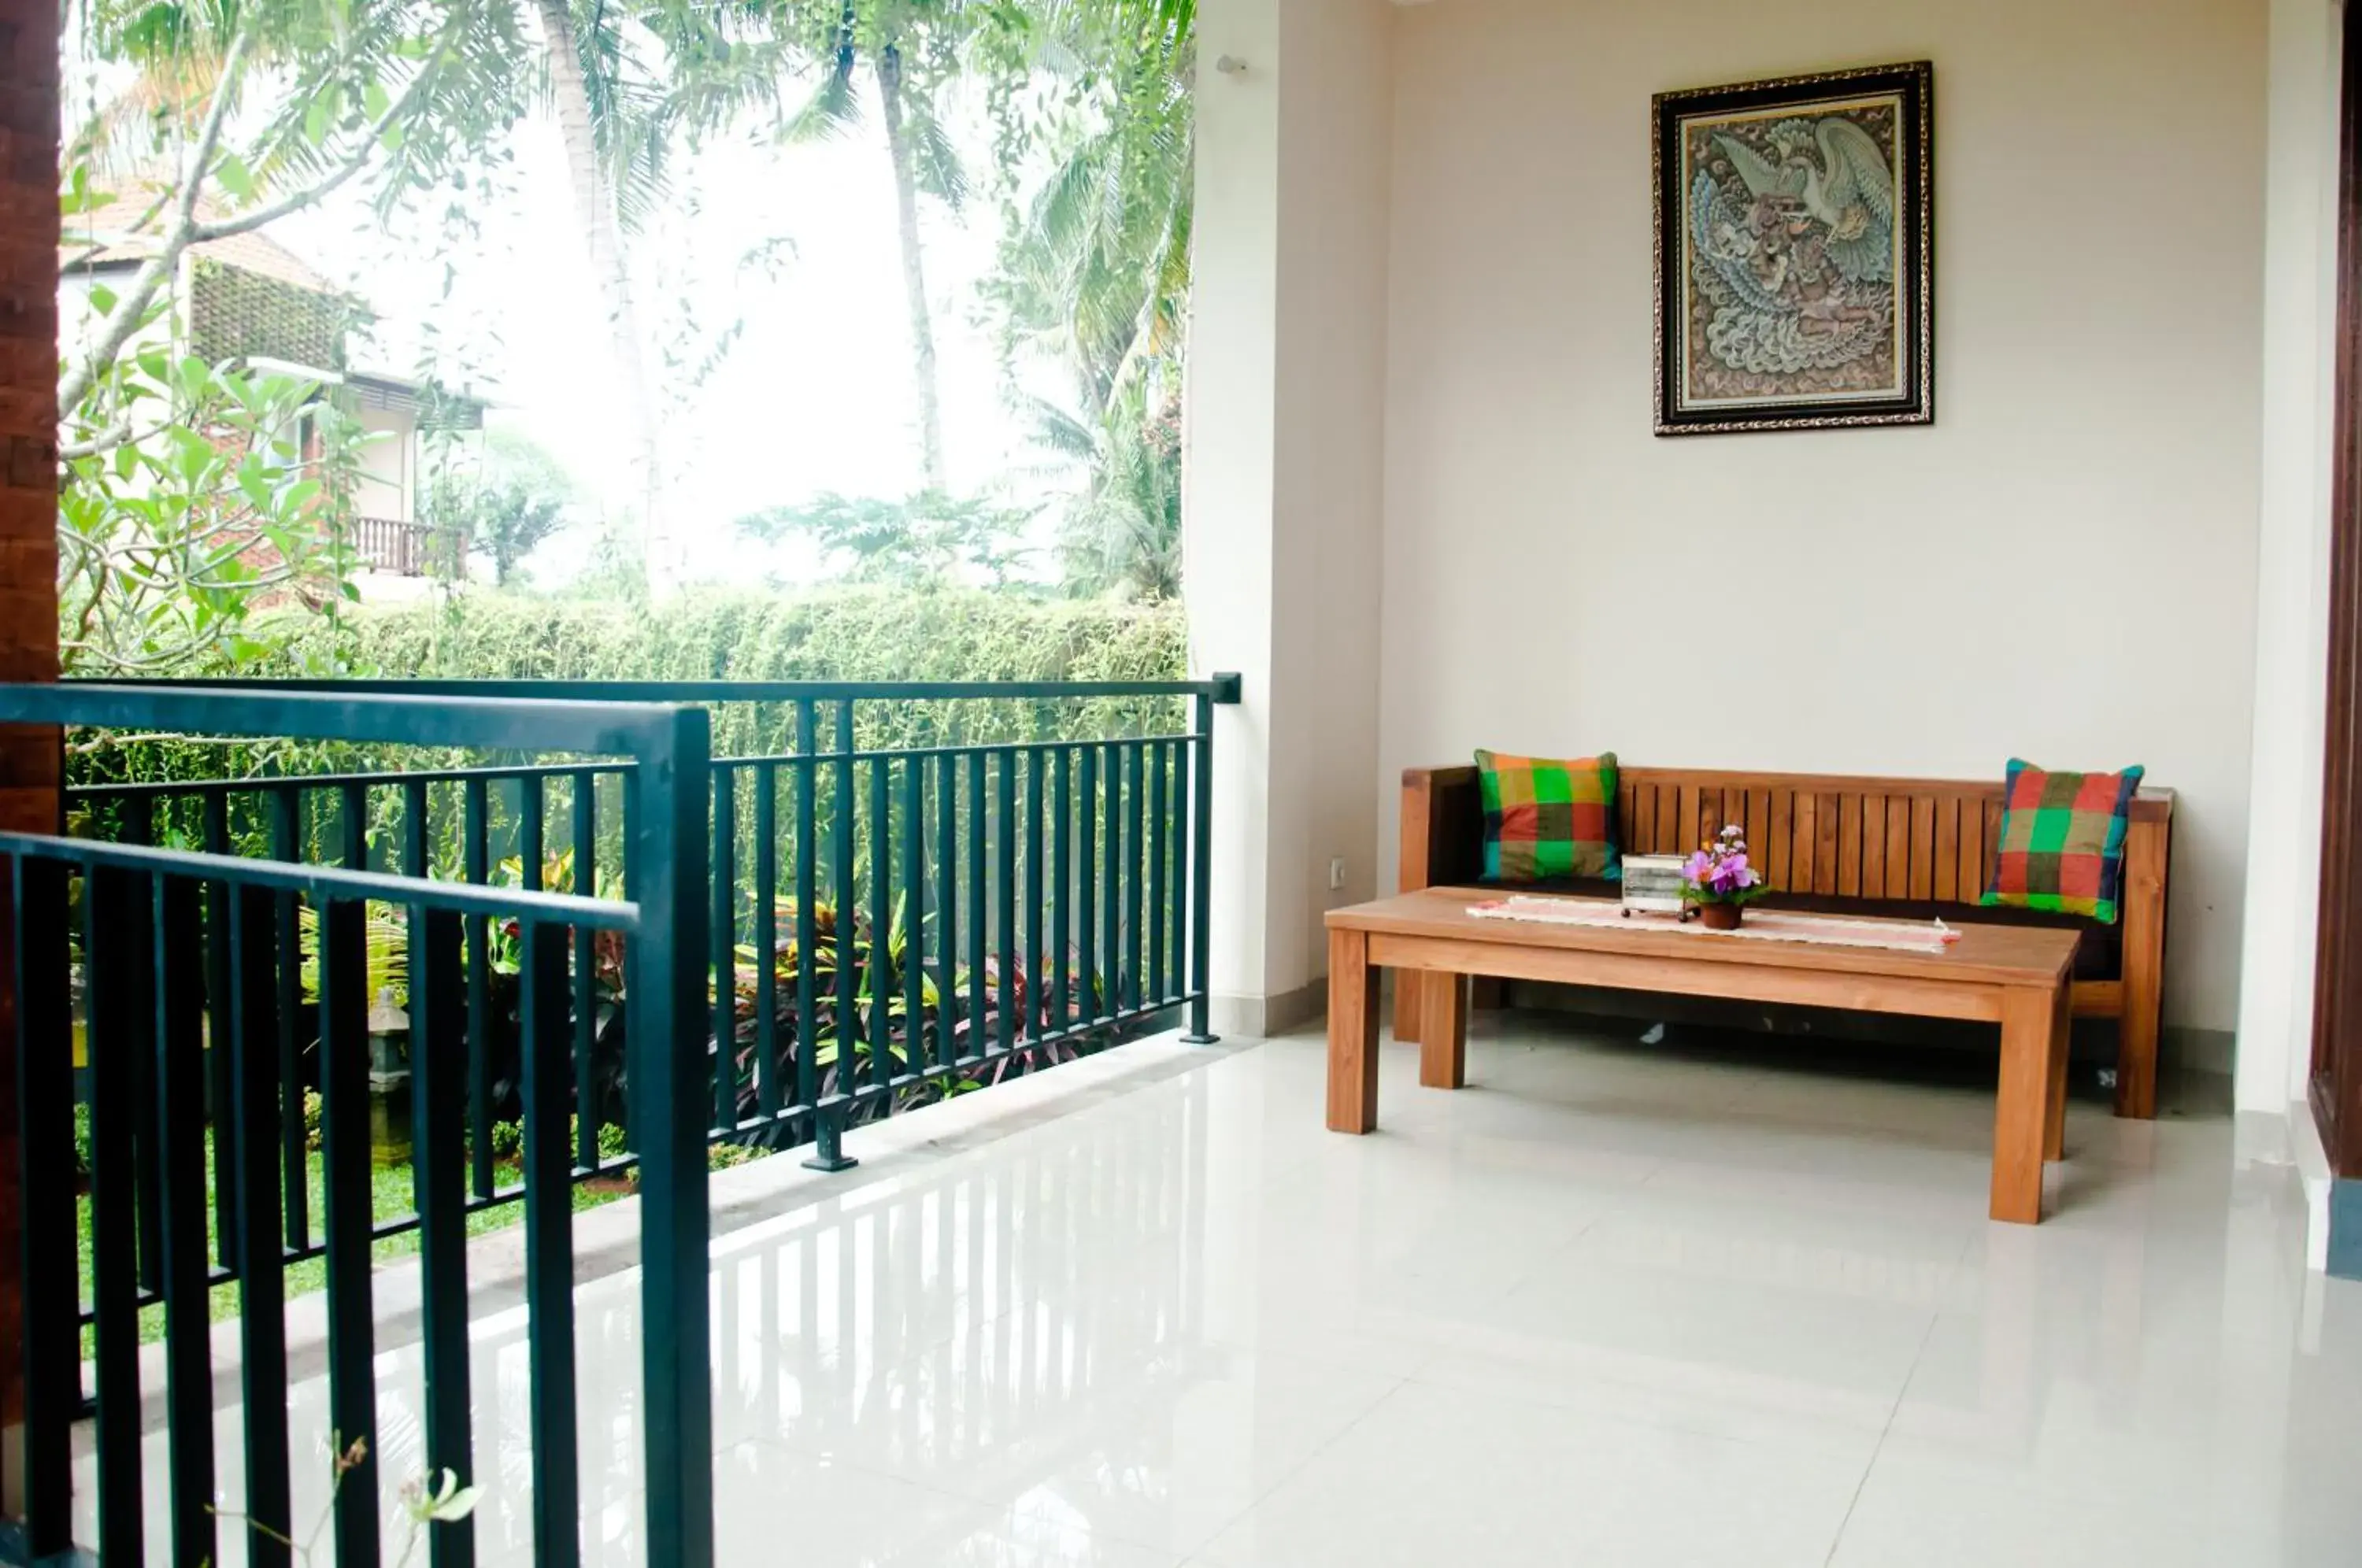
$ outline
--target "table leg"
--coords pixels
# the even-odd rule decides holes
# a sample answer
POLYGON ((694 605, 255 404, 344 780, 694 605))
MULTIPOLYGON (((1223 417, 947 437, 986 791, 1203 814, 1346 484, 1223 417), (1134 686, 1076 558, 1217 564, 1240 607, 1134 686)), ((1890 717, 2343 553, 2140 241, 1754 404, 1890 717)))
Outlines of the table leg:
POLYGON ((2040 1220, 2043 1162, 2050 1089, 2053 1027, 2057 1010, 2050 988, 2010 987, 2002 991, 2001 1045, 1994 1143, 1989 1212, 1993 1220, 2034 1224, 2040 1220))
POLYGON ((2064 1124, 2071 1037, 2071 984, 2062 983, 2057 989, 2053 1006, 2047 1081, 2044 1156, 2047 1162, 2064 1159, 2064 1124))
POLYGON ((1419 988, 1421 1005, 1419 1021, 1420 1083, 1428 1087, 1455 1089, 1464 1087, 1469 980, 1458 974, 1431 972, 1423 977, 1419 988))
POLYGON ((1377 1094, 1378 970, 1369 964, 1367 933, 1357 930, 1331 929, 1329 935, 1328 1072, 1326 1126, 1330 1131, 1357 1134, 1369 1132, 1375 1126, 1377 1094))

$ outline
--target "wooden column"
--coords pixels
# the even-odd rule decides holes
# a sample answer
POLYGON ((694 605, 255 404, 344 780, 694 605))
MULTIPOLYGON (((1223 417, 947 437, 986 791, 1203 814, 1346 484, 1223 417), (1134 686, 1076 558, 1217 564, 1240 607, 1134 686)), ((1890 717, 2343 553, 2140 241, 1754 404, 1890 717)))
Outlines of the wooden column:
POLYGON ((2362 835, 2355 818, 2362 807, 2362 27, 2347 27, 2343 46, 2337 228, 2334 403, 2324 785, 2310 1098, 2332 1170, 2341 1182, 2362 1178, 2362 835))
MULTIPOLYGON (((7 0, 0 7, 0 682, 50 679, 57 676, 56 410, 60 60, 59 9, 48 0, 7 0)), ((14 987, 5 966, 13 944, 6 899, 0 899, 0 1424, 14 1425, 22 1419, 20 1301, 14 987)), ((61 749, 55 733, 0 729, 0 830, 54 831, 60 818, 61 749)), ((22 1507, 13 1474, 0 1491, 0 1510, 14 1515, 22 1507)))

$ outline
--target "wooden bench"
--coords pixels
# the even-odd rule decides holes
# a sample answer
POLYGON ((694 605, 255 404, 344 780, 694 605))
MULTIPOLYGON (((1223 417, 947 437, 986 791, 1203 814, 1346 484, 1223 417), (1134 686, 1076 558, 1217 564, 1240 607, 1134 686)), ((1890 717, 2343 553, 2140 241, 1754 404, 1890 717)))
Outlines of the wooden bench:
MULTIPOLYGON (((2073 1016, 2120 1021, 2115 1109, 2119 1117, 2154 1117, 2165 933, 2166 886, 2173 797, 2169 790, 2143 789, 2132 806, 2119 922, 2112 926, 2070 917, 1977 906, 2000 825, 2002 784, 1883 778, 1627 767, 1620 770, 1617 825, 1620 845, 1628 853, 1686 853, 1726 823, 1739 823, 1772 890, 1764 906, 2072 929, 2080 937, 2071 993, 2073 1016)), ((1407 769, 1403 777, 1399 888, 1406 892, 1437 886, 1483 883, 1483 807, 1474 767, 1407 769)), ((1398 1039, 1418 1039, 1418 978, 1398 975, 1395 1025, 1398 1039)), ((1542 889, 1613 895, 1613 883, 1588 883, 1542 889)), ((1481 982, 1474 1003, 1486 1006, 1497 998, 1497 982, 1481 982)))
POLYGON ((1378 975, 1383 967, 1418 979, 1420 1083, 1455 1090, 1465 1083, 1466 976, 1485 976, 1998 1022, 2001 1050, 1989 1211, 1993 1220, 2035 1224, 2040 1220, 2043 1164, 2062 1157, 2070 1008, 2069 971, 2078 939, 2069 931, 2021 926, 1973 925, 1944 951, 1933 953, 1744 938, 1657 923, 1565 925, 1478 918, 1469 906, 1491 895, 1477 889, 1432 889, 1330 912, 1327 1125, 1333 1132, 1365 1134, 1376 1125, 1378 975))

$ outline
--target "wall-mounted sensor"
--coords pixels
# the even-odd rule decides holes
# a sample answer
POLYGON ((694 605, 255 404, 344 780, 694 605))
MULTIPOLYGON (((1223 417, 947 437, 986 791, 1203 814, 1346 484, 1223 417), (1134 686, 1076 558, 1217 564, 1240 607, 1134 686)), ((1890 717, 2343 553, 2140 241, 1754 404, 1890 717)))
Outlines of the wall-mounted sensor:
POLYGON ((1226 54, 1219 57, 1216 62, 1216 71, 1226 75, 1242 76, 1247 72, 1247 62, 1237 57, 1226 54))

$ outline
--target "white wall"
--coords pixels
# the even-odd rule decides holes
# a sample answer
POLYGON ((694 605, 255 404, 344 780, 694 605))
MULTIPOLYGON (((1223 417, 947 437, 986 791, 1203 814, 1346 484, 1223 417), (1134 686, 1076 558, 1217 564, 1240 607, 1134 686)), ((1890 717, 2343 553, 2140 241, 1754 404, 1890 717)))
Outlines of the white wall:
POLYGON ((2338 13, 2334 0, 2271 0, 2258 566, 2252 795, 2235 1091, 2240 1110, 2280 1113, 2303 1098, 2309 1062, 2323 762, 2331 415, 2333 406, 2338 13))
POLYGON ((1373 895, 1380 816, 1367 782, 1377 767, 1377 646, 1385 364, 1387 165, 1393 13, 1384 0, 1204 0, 1198 11, 1197 245, 1187 428, 1187 596, 1193 670, 1240 670, 1245 701, 1218 722, 1212 986, 1220 1031, 1254 1032, 1302 1018, 1318 1004, 1308 987, 1325 969, 1321 911, 1373 895), (1328 889, 1329 863, 1345 858, 1346 887, 1328 889), (1226 76, 1213 67, 1226 54, 1246 62, 1245 72, 1226 76))
POLYGON ((1375 796, 1390 817, 1399 767, 1463 758, 1473 745, 1564 755, 1611 747, 1634 763, 1996 778, 2012 753, 2070 768, 2141 764, 2181 794, 2172 879, 2168 1022, 2226 1030, 2236 1005, 2255 624, 2266 0, 1449 0, 1398 14, 1388 319, 1382 733, 1375 796), (1814 69, 1920 58, 1936 62, 1938 422, 1929 428, 1661 438, 1651 436, 1650 93, 1814 69), (1715 632, 1680 594, 1737 578, 1740 624, 1715 632))
POLYGON ((400 521, 414 520, 415 418, 408 410, 363 409, 357 414, 359 424, 370 436, 359 451, 359 476, 352 506, 357 516, 400 521))

